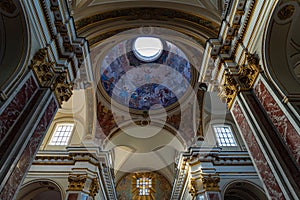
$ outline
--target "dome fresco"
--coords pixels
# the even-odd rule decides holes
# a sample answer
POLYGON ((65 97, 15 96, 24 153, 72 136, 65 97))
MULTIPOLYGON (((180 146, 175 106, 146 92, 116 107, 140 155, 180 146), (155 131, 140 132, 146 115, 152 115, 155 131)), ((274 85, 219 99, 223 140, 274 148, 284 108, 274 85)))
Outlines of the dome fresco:
POLYGON ((100 71, 101 75, 100 81, 102 87, 113 100, 123 105, 132 109, 141 110, 158 109, 170 106, 183 96, 189 85, 191 80, 191 67, 184 53, 175 45, 167 41, 163 41, 164 44, 162 52, 158 58, 150 61, 146 61, 136 56, 134 46, 132 44, 135 40, 126 40, 114 46, 105 57, 102 63, 100 71))

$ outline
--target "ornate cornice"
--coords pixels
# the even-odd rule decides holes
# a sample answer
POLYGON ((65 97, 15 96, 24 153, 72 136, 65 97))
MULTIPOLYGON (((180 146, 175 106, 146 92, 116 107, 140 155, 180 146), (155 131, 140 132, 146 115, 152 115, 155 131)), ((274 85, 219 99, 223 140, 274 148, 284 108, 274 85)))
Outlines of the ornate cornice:
MULTIPOLYGON (((111 23, 116 22, 126 21, 126 23, 101 32, 97 35, 89 39, 89 44, 93 46, 106 39, 124 31, 141 27, 141 25, 136 25, 136 23, 129 23, 138 20, 142 20, 147 22, 147 26, 159 27, 164 28, 169 28, 183 33, 194 39, 198 43, 204 46, 207 39, 213 37, 217 37, 219 30, 220 25, 214 22, 199 15, 195 15, 195 14, 172 9, 168 8, 158 8, 140 7, 138 8, 128 8, 118 9, 101 13, 86 17, 75 22, 76 29, 77 29, 79 34, 92 27, 97 24, 102 25, 111 23), (171 26, 165 26, 165 21, 169 21, 178 25, 171 26), (187 30, 186 25, 192 27, 198 31, 191 32, 191 29, 187 30), (200 29, 203 35, 200 36, 198 33, 200 29), (201 37, 205 34, 206 36, 205 38, 201 37), (179 24, 184 25, 180 28, 179 24), (162 23, 157 23, 157 21, 161 21, 162 23)), ((145 23, 142 24, 145 26, 145 23)))
POLYGON ((43 10, 46 21, 46 24, 49 30, 51 36, 56 45, 56 50, 58 54, 58 60, 64 60, 63 63, 68 63, 60 67, 64 68, 68 72, 70 81, 73 81, 76 77, 77 72, 78 70, 84 62, 84 53, 88 54, 87 53, 87 41, 83 38, 77 37, 73 20, 70 16, 68 12, 66 12, 67 8, 65 1, 52 1, 40 0, 43 10))
POLYGON ((179 159, 178 167, 177 170, 176 179, 174 182, 173 188, 171 196, 170 200, 171 199, 180 199, 181 196, 183 191, 184 191, 184 187, 188 178, 188 174, 190 169, 189 167, 189 163, 188 163, 187 159, 182 156, 179 159))
POLYGON ((214 59, 214 65, 210 65, 207 71, 212 72, 208 76, 200 75, 204 78, 201 81, 209 83, 210 90, 217 91, 215 85, 221 83, 220 78, 221 77, 225 78, 223 73, 227 63, 235 63, 236 58, 237 54, 237 49, 241 48, 245 49, 243 42, 245 36, 250 24, 250 20, 253 16, 255 7, 258 1, 254 0, 249 0, 247 1, 241 0, 239 1, 233 1, 232 9, 228 12, 220 29, 219 38, 210 39, 206 51, 211 56, 205 59, 214 59))
POLYGON ((209 20, 198 15, 177 10, 166 8, 155 8, 141 7, 139 8, 134 8, 120 9, 106 12, 97 14, 80 20, 76 21, 75 26, 79 31, 83 28, 95 23, 106 20, 125 18, 130 21, 137 20, 162 20, 164 21, 168 19, 186 21, 194 24, 199 26, 206 27, 204 28, 213 34, 211 35, 218 34, 219 29, 219 25, 209 20))

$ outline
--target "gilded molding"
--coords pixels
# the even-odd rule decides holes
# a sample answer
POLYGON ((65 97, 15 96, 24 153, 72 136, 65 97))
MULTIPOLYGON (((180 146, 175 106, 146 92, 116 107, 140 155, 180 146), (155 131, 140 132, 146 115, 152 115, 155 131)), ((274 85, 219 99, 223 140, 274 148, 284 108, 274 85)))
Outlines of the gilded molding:
POLYGON ((207 176, 202 177, 203 187, 205 191, 219 191, 220 189, 219 190, 219 185, 220 179, 218 175, 214 176, 213 176, 210 174, 207 176))
POLYGON ((62 73, 57 76, 55 81, 53 85, 54 85, 54 92, 57 99, 60 105, 62 105, 63 101, 68 101, 71 96, 72 96, 72 92, 73 86, 72 84, 68 83, 67 78, 67 73, 65 72, 66 73, 62 73))
POLYGON ((92 181, 91 185, 90 186, 89 193, 90 191, 90 196, 95 197, 98 192, 99 188, 100 188, 98 179, 97 178, 93 178, 92 181))
POLYGON ((192 197, 194 198, 197 194, 202 193, 209 191, 213 191, 218 192, 220 191, 219 185, 220 179, 218 175, 217 174, 215 175, 209 174, 207 175, 201 174, 199 178, 190 178, 188 188, 188 190, 192 197))
POLYGON ((196 180, 192 178, 191 177, 190 182, 188 188, 189 193, 190 193, 193 198, 196 196, 197 192, 196 180))
POLYGON ((232 74, 229 69, 227 71, 224 76, 224 83, 220 88, 219 97, 224 101, 227 103, 229 109, 230 109, 232 105, 234 100, 240 91, 244 91, 251 90, 259 74, 262 72, 257 55, 249 53, 248 54, 247 52, 246 57, 247 64, 244 64, 239 67, 239 70, 237 74, 232 74))
POLYGON ((33 72, 40 86, 45 88, 50 88, 53 90, 56 97, 60 105, 62 105, 63 101, 68 101, 72 94, 72 88, 73 90, 72 84, 68 82, 67 77, 67 72, 56 72, 54 67, 55 63, 49 61, 48 56, 47 50, 48 49, 44 48, 38 51, 34 56, 29 67, 33 72))
POLYGON ((37 79, 40 86, 43 87, 50 87, 54 80, 55 75, 54 68, 54 63, 47 60, 48 58, 47 49, 40 49, 34 56, 29 67, 33 72, 37 79))
POLYGON ((238 73, 241 90, 248 90, 252 89, 257 77, 261 71, 261 68, 259 64, 259 60, 255 54, 253 54, 247 53, 246 56, 247 60, 247 64, 241 66, 238 73))
POLYGON ((87 175, 83 174, 78 174, 72 175, 74 174, 70 175, 69 174, 68 180, 69 184, 68 189, 68 191, 82 191, 84 188, 87 177, 87 175))
POLYGON ((237 82, 232 74, 230 74, 227 72, 224 76, 224 82, 223 86, 220 87, 220 91, 218 95, 221 99, 227 103, 229 110, 231 107, 233 102, 239 91, 239 87, 237 82))

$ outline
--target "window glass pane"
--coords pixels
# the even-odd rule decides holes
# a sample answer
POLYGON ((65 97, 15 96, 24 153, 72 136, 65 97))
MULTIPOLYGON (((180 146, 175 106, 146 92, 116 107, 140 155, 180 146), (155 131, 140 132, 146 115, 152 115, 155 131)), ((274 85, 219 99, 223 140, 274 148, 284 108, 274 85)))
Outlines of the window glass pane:
POLYGON ((230 126, 224 125, 217 125, 219 126, 214 126, 214 130, 219 144, 221 146, 237 146, 237 145, 235 140, 230 126))
POLYGON ((58 124, 52 136, 52 138, 49 144, 52 145, 67 145, 73 129, 74 125, 72 124, 58 124))
POLYGON ((142 196, 146 196, 150 195, 150 189, 148 189, 152 187, 152 180, 150 178, 142 177, 144 178, 140 178, 136 180, 136 187, 139 188, 139 195, 142 196))

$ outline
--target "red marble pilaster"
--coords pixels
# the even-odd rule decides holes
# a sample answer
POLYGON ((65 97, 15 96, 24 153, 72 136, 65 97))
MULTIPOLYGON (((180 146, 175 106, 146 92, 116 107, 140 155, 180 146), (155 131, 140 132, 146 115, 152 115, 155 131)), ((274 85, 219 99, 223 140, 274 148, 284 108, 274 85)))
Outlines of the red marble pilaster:
POLYGON ((271 199, 278 200, 285 199, 282 192, 276 179, 258 143, 255 136, 242 111, 240 105, 236 102, 232 110, 233 115, 244 139, 251 154, 255 165, 262 180, 268 191, 269 195, 271 199))
POLYGON ((296 160, 296 161, 300 166, 300 138, 299 134, 292 124, 290 122, 284 111, 283 111, 270 93, 267 89, 263 82, 260 80, 254 89, 254 92, 258 99, 274 125, 280 134, 284 141, 291 151, 296 160))
POLYGON ((209 192, 207 195, 209 200, 221 200, 221 196, 219 192, 209 192))
POLYGON ((70 193, 69 195, 68 193, 67 200, 77 200, 78 198, 78 193, 70 193))
POLYGON ((50 100, 47 106, 46 104, 47 107, 34 132, 24 150, 16 166, 13 170, 9 178, 0 194, 0 199, 2 200, 6 200, 13 199, 14 196, 26 175, 27 171, 28 171, 42 141, 47 130, 47 129, 51 122, 58 108, 58 106, 56 102, 52 96, 51 102, 50 100))
POLYGON ((19 90, 15 96, 8 105, 3 108, 1 108, 0 113, 0 143, 4 138, 8 132, 20 115, 25 108, 30 99, 33 95, 38 89, 38 87, 32 76, 30 76, 24 84, 19 90))
POLYGON ((68 191, 67 194, 66 200, 93 200, 94 198, 82 192, 76 191, 78 192, 74 191, 68 191))

